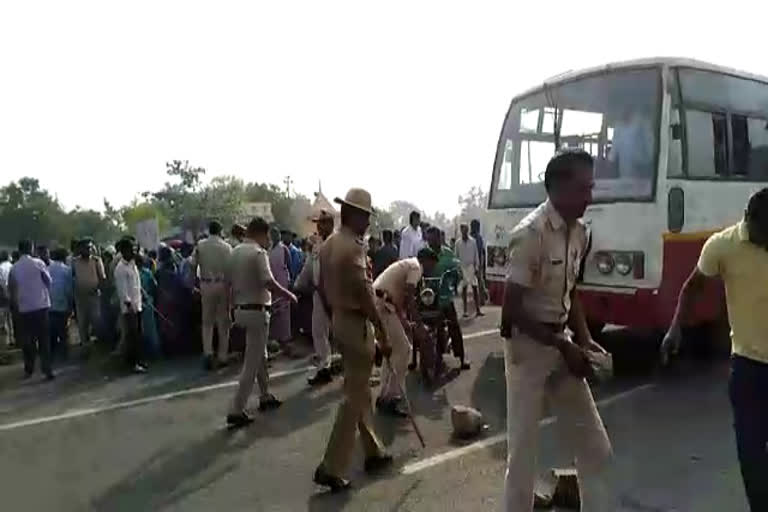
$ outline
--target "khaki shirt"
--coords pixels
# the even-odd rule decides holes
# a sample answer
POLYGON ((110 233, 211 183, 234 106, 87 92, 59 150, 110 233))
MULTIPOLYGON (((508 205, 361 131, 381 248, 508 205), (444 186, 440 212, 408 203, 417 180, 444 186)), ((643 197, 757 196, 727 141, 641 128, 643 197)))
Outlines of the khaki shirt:
POLYGON ((364 241, 347 228, 343 227, 331 236, 321 246, 319 256, 320 266, 323 276, 322 280, 325 295, 332 309, 359 311, 363 310, 361 303, 365 298, 365 293, 372 297, 372 288, 371 281, 367 274, 367 264, 364 241))
POLYGON ((231 282, 234 305, 258 304, 263 305, 271 305, 271 293, 266 286, 274 279, 269 264, 267 251, 254 241, 245 239, 245 241, 232 250, 230 264, 231 282))
POLYGON ((509 250, 507 281, 527 288, 523 296, 523 308, 534 320, 544 323, 564 324, 567 320, 571 305, 570 295, 577 281, 581 262, 587 247, 587 234, 585 225, 580 221, 569 228, 565 222, 548 200, 521 221, 513 230, 509 250))
POLYGON ((95 256, 90 256, 86 258, 79 256, 72 260, 72 267, 74 275, 75 289, 77 294, 92 294, 96 292, 99 286, 100 282, 106 279, 104 267, 101 259, 95 256))
POLYGON ((219 236, 211 235, 207 239, 201 240, 198 244, 193 257, 193 266, 199 266, 199 276, 202 281, 228 281, 230 274, 230 258, 232 251, 232 247, 219 236))
POLYGON ((406 285, 417 285, 422 276, 422 269, 417 258, 408 258, 394 263, 385 269, 378 277, 373 284, 374 288, 385 292, 391 299, 395 306, 402 308, 405 306, 406 285))

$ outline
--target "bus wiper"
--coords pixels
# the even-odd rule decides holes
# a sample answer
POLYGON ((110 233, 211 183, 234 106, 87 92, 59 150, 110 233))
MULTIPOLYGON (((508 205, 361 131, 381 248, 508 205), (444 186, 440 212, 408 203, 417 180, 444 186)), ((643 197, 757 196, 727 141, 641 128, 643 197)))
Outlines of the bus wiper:
POLYGON ((547 106, 553 109, 553 120, 554 124, 553 131, 555 154, 560 150, 560 124, 561 112, 558 108, 556 101, 553 99, 551 90, 547 83, 545 82, 543 87, 546 101, 547 101, 547 106))

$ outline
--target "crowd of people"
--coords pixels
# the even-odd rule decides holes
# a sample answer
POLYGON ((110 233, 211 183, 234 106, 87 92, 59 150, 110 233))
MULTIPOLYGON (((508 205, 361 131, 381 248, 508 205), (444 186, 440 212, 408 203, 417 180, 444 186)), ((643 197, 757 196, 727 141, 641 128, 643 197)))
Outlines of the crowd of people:
MULTIPOLYGON (((90 237, 72 241, 68 250, 61 245, 51 249, 24 239, 13 252, 0 251, 0 332, 7 347, 23 349, 26 376, 32 375, 38 357, 43 375, 54 379, 53 361, 68 360, 72 346, 79 346, 79 356, 87 360, 97 346, 124 356, 132 371, 145 372, 150 360, 202 351, 204 368, 211 370, 227 365, 231 358, 230 352, 245 352, 244 331, 232 322, 230 279, 227 272, 229 253, 246 239, 246 227, 236 223, 225 240, 222 225, 214 220, 196 245, 177 241, 162 243, 157 249, 141 250, 133 237, 125 237, 113 245, 98 247, 90 237), (76 340, 69 334, 72 323, 76 324, 76 340)), ((277 297, 272 306, 267 348, 268 354, 292 352, 292 341, 303 335, 312 338, 318 372, 309 379, 312 386, 332 382, 329 319, 316 314, 322 306, 314 290, 319 286, 318 249, 334 229, 334 216, 323 211, 316 220, 317 232, 303 240, 295 233, 270 226, 267 250, 270 270, 278 283, 298 296, 296 305, 277 297)), ((459 348, 464 346, 452 296, 461 291, 467 318, 467 290, 471 287, 478 316, 482 314, 480 306, 484 299, 484 247, 477 219, 461 227, 461 238, 447 245, 445 232, 421 221, 420 212, 413 211, 405 229, 384 231, 366 240, 370 276, 373 281, 395 262, 417 256, 419 250, 430 246, 440 258, 435 272, 455 271, 464 277, 445 284, 439 297, 446 311, 454 349, 464 369, 469 366, 459 348)))
POLYGON ((341 203, 340 227, 331 213, 322 210, 315 219, 317 231, 305 241, 256 217, 247 226, 235 225, 225 240, 223 226, 214 219, 196 245, 164 243, 156 250, 141 250, 133 237, 125 236, 112 247, 97 248, 90 238, 72 243, 72 254, 58 246, 52 251, 22 239, 14 255, 0 254, 3 325, 23 351, 25 378, 32 376, 38 359, 45 379, 55 379, 54 361, 70 357, 69 324, 76 320, 81 356, 88 358, 99 343, 121 359, 127 371, 145 373, 152 358, 200 350, 206 371, 230 364, 232 350, 244 353, 239 385, 226 413, 229 428, 241 428, 254 420, 245 407, 257 383, 260 412, 278 408, 282 402, 270 392, 268 368, 269 352, 291 351, 291 340, 304 333, 311 335, 317 369, 308 379, 309 386, 320 386, 333 381, 332 351, 341 355, 344 395, 325 457, 315 473, 315 482, 339 491, 350 484, 341 476, 350 462, 356 429, 363 435, 367 470, 373 471, 391 463, 371 425, 372 400, 369 382, 377 352, 381 357, 381 388, 375 403, 380 413, 400 417, 408 416, 405 399, 406 375, 412 364, 413 347, 431 339, 421 315, 418 302, 427 278, 452 273, 456 279, 441 279, 434 292, 443 311, 452 348, 462 371, 469 368, 453 296, 461 291, 465 317, 469 316, 467 293, 471 288, 477 316, 482 315, 484 248, 477 221, 461 226, 461 237, 448 246, 444 231, 421 222, 420 214, 414 211, 405 230, 384 230, 380 237, 365 237, 372 212, 370 193, 352 188, 341 203))
MULTIPOLYGON (((382 355, 381 388, 375 404, 382 413, 408 416, 405 377, 413 349, 429 336, 418 305, 427 278, 454 273, 457 279, 440 279, 434 293, 445 318, 454 353, 463 369, 469 368, 453 296, 461 293, 464 317, 469 315, 467 300, 471 288, 476 315, 482 315, 485 250, 478 221, 461 226, 461 237, 447 245, 442 230, 422 223, 418 212, 412 212, 408 227, 365 240, 373 210, 369 192, 351 188, 341 203, 340 227, 336 228, 334 216, 324 211, 316 218, 317 232, 304 243, 259 218, 231 228, 231 244, 222 237, 223 226, 214 220, 196 247, 184 244, 176 250, 164 244, 158 251, 136 251, 136 241, 128 236, 98 255, 89 239, 72 244, 73 256, 59 247, 52 251, 23 239, 13 256, 0 251, 0 324, 23 349, 25 377, 32 376, 38 355, 44 377, 54 379, 52 358, 68 356, 68 323, 75 313, 83 354, 88 355, 94 338, 119 349, 129 370, 144 373, 148 356, 190 350, 198 328, 206 369, 228 364, 230 346, 241 332, 244 354, 240 381, 225 418, 229 427, 238 429, 254 422, 245 405, 258 382, 260 411, 278 408, 282 402, 270 392, 267 364, 270 340, 284 347, 300 325, 312 335, 317 370, 308 381, 313 386, 331 383, 331 344, 341 356, 344 379, 343 395, 323 459, 314 473, 314 482, 338 492, 351 486, 344 476, 351 462, 358 430, 363 447, 366 471, 376 471, 393 463, 374 431, 370 380, 377 352, 382 355)), ((581 263, 589 250, 586 226, 581 219, 592 198, 594 159, 585 151, 567 150, 552 157, 543 176, 548 198, 512 230, 500 328, 504 342, 508 431, 504 510, 532 510, 538 424, 546 399, 559 417, 558 426, 575 458, 583 510, 616 510, 616 492, 610 480, 612 447, 586 378, 594 374, 593 358, 606 352, 591 336, 576 290, 581 263)), ((768 375, 765 319, 753 309, 766 301, 766 289, 754 285, 754 276, 768 270, 768 188, 751 196, 743 221, 712 236, 702 248, 699 262, 682 289, 674 320, 661 346, 665 361, 676 353, 694 305, 717 276, 724 280, 733 345, 730 391, 738 456, 751 510, 768 510, 767 460, 768 422, 763 396, 768 375)))

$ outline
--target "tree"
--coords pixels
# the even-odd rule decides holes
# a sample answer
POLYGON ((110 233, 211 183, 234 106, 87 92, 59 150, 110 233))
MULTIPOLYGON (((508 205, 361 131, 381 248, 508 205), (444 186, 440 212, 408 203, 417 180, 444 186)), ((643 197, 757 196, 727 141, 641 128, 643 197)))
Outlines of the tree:
POLYGON ((477 219, 481 221, 486 218, 487 212, 488 195, 483 191, 481 187, 473 186, 467 193, 459 196, 458 201, 461 206, 461 210, 460 217, 463 222, 469 222, 473 219, 477 219))
POLYGON ((78 239, 86 237, 92 237, 97 243, 102 244, 113 242, 119 238, 122 233, 121 227, 115 224, 103 214, 94 210, 86 210, 77 209, 70 211, 67 215, 68 239, 78 239))
POLYGON ((372 236, 381 237, 381 232, 386 229, 394 230, 396 225, 390 212, 384 209, 377 209, 375 215, 372 215, 370 221, 370 227, 369 231, 372 236))
POLYGON ((25 177, 0 188, 0 242, 9 245, 15 245, 20 239, 29 238, 41 244, 52 244, 67 233, 67 225, 66 216, 58 201, 49 194, 46 190, 41 188, 39 181, 35 178, 25 177))
POLYGON ((454 224, 453 220, 448 218, 444 213, 438 211, 433 216, 427 216, 423 217, 423 221, 428 223, 433 226, 435 226, 447 233, 452 233, 454 224))
POLYGON ((131 204, 121 209, 122 217, 127 231, 135 236, 136 230, 136 225, 140 222, 151 219, 157 219, 159 232, 161 234, 167 231, 170 227, 171 223, 157 203, 150 201, 139 202, 138 200, 134 200, 131 204))
POLYGON ((286 194, 284 190, 274 184, 253 182, 246 185, 246 200, 249 202, 270 202, 275 224, 283 228, 288 229, 293 224, 291 210, 293 200, 286 194))
POLYGON ((245 186, 242 180, 231 176, 221 176, 213 179, 210 184, 204 187, 200 193, 200 212, 204 220, 217 219, 226 226, 230 226, 236 221, 245 201, 245 186))
POLYGON ((161 190, 153 193, 149 192, 142 194, 145 200, 156 202, 166 218, 175 226, 185 227, 189 224, 198 225, 204 216, 203 207, 204 203, 198 193, 202 182, 202 177, 207 171, 201 167, 190 167, 188 161, 175 160, 166 164, 166 174, 171 177, 180 179, 178 183, 166 182, 161 190))
POLYGON ((409 218, 412 211, 422 212, 416 205, 407 201, 398 200, 392 202, 389 207, 388 210, 396 229, 403 228, 409 224, 409 218))

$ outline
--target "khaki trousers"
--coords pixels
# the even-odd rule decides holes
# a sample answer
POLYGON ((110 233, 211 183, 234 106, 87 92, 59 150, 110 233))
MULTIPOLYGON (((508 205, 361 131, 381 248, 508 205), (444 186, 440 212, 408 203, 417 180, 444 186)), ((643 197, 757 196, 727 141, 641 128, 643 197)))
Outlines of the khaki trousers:
POLYGON ((200 286, 202 309, 202 339, 204 356, 213 356, 213 337, 214 325, 218 330, 218 360, 227 360, 229 349, 229 332, 231 327, 229 305, 229 286, 224 282, 210 282, 202 281, 200 286))
POLYGON ((579 481, 582 510, 588 512, 616 512, 615 500, 608 481, 610 461, 612 454, 611 445, 586 381, 571 375, 566 368, 564 359, 557 349, 543 345, 525 335, 518 334, 504 342, 506 383, 507 387, 507 464, 503 510, 507 512, 527 512, 532 510, 539 426, 545 400, 548 399, 557 418, 558 435, 568 449, 568 461, 575 457, 579 481))
POLYGON ((384 332, 392 348, 392 353, 389 359, 385 359, 381 373, 381 390, 379 396, 383 399, 390 399, 400 397, 404 391, 408 369, 408 364, 411 358, 412 346, 407 336, 400 317, 394 307, 383 299, 377 297, 376 304, 384 332))
POLYGON ((100 296, 95 292, 91 293, 85 292, 75 292, 75 305, 76 309, 78 330, 80 341, 83 346, 89 346, 91 343, 91 333, 97 334, 99 328, 100 310, 101 305, 100 296))
POLYGON ((246 344, 243 367, 241 373, 237 390, 230 411, 231 415, 243 412, 254 387, 254 381, 258 380, 260 393, 262 397, 268 394, 268 386, 269 380, 267 369, 265 352, 269 329, 270 314, 264 311, 235 310, 235 322, 246 329, 246 344))
POLYGON ((335 476, 340 476, 345 473, 351 461, 355 443, 355 431, 359 431, 361 440, 366 457, 383 455, 384 448, 374 431, 372 423, 373 413, 369 381, 373 367, 375 350, 372 325, 359 312, 343 311, 334 311, 332 326, 334 338, 338 344, 342 357, 344 371, 343 400, 339 407, 322 465, 327 472, 335 476))

